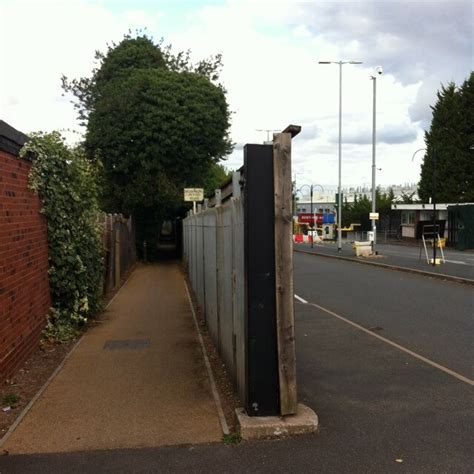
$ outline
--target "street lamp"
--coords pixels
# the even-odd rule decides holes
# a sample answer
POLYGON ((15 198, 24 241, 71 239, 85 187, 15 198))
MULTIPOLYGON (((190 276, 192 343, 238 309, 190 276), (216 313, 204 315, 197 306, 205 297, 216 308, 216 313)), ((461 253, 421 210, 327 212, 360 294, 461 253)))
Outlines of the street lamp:
MULTIPOLYGON (((432 182, 432 191, 433 213, 433 225, 432 223, 433 229, 433 261, 432 265, 435 266, 436 264, 436 197, 435 193, 436 189, 436 153, 433 148, 433 159, 432 182)), ((427 153, 427 148, 422 148, 415 151, 412 157, 412 162, 416 154, 421 151, 426 151, 427 153)))
POLYGON ((311 206, 310 210, 311 216, 311 232, 312 230, 311 248, 313 248, 314 234, 313 235, 315 225, 315 221, 313 211, 313 191, 315 186, 319 186, 322 190, 323 194, 324 193, 324 189, 321 185, 317 184, 312 185, 314 184, 309 185, 307 184, 303 184, 298 190, 299 192, 303 192, 301 191, 303 187, 308 187, 310 190, 310 206, 311 206))
MULTIPOLYGON (((373 82, 373 123, 372 146, 372 213, 374 214, 376 211, 376 76, 369 76, 373 82)), ((374 249, 376 242, 376 220, 372 218, 372 230, 373 234, 372 249, 373 254, 375 249, 374 249)), ((376 72, 379 76, 383 74, 383 70, 381 66, 376 67, 376 72)))
POLYGON ((339 64, 339 142, 338 165, 338 251, 341 252, 342 248, 342 221, 341 217, 342 213, 341 175, 341 168, 342 146, 342 66, 345 64, 362 64, 362 61, 318 61, 319 64, 339 64))

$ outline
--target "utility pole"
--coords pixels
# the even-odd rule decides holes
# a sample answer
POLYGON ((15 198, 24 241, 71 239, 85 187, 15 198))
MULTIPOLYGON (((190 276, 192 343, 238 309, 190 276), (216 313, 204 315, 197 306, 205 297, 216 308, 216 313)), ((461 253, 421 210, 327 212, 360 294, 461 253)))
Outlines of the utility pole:
MULTIPOLYGON (((373 122, 372 145, 372 213, 375 214, 376 210, 376 76, 371 76, 371 80, 373 81, 373 122)), ((376 225, 376 220, 372 218, 372 225, 373 239, 371 243, 372 249, 372 253, 375 253, 376 235, 377 230, 376 225)), ((382 67, 378 66, 376 69, 377 74, 382 75, 383 72, 382 67)))

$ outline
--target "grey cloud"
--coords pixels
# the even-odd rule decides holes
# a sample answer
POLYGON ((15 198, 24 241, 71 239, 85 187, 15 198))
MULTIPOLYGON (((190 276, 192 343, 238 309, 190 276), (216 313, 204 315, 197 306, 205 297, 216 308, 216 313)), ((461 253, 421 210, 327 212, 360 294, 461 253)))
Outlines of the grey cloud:
POLYGON ((390 125, 382 128, 377 134, 377 141, 382 143, 391 144, 411 143, 417 139, 417 131, 415 127, 407 125, 390 125))
MULTIPOLYGON (((410 143, 416 140, 417 136, 417 131, 415 127, 411 125, 396 125, 388 125, 383 127, 377 131, 377 143, 395 144, 410 143)), ((368 129, 350 129, 343 132, 343 142, 348 144, 365 145, 372 143, 372 131, 368 129)), ((330 135, 329 140, 332 143, 338 143, 338 135, 334 133, 330 135)))
MULTIPOLYGON (((416 103, 410 111, 411 119, 418 122, 425 127, 431 120, 430 106, 441 83, 445 84, 451 81, 461 84, 473 68, 473 5, 471 1, 397 1, 306 3, 299 5, 298 13, 289 21, 295 24, 304 24, 314 36, 319 36, 339 46, 346 56, 339 59, 362 60, 365 66, 383 65, 385 72, 391 74, 404 85, 422 81, 423 85, 416 99, 416 103), (352 42, 358 42, 362 57, 354 57, 352 42)), ((319 58, 323 60, 337 60, 340 58, 319 58)))
POLYGON ((298 136, 299 141, 300 140, 309 140, 316 139, 319 135, 319 128, 314 124, 308 123, 304 124, 306 123, 301 124, 300 122, 296 122, 296 124, 300 124, 302 128, 301 132, 298 136))

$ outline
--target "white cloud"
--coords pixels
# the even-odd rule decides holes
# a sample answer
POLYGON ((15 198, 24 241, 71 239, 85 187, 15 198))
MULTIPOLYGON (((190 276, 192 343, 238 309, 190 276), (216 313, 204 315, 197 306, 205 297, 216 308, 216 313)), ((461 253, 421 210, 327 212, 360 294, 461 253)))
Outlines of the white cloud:
MULTIPOLYGON (((90 74, 95 49, 104 50, 107 42, 118 41, 126 31, 145 27, 156 39, 162 36, 178 50, 192 49, 194 59, 199 59, 219 52, 223 52, 224 68, 221 79, 227 90, 232 116, 232 140, 240 144, 264 141, 267 135, 255 129, 281 129, 290 123, 302 124, 304 132, 293 141, 293 168, 299 180, 323 184, 334 184, 337 180, 338 90, 338 66, 318 66, 317 60, 357 59, 365 62, 360 66, 343 66, 343 183, 361 184, 370 177, 371 153, 372 85, 369 76, 378 64, 384 65, 385 74, 377 80, 377 124, 379 132, 377 155, 382 170, 378 177, 380 183, 411 182, 418 180, 419 164, 409 162, 413 150, 423 146, 423 127, 428 126, 431 114, 429 107, 441 82, 463 80, 470 67, 465 58, 473 55, 469 48, 469 7, 467 2, 397 2, 332 2, 250 1, 232 0, 199 8, 190 3, 182 3, 181 17, 176 11, 170 15, 165 2, 139 4, 147 7, 120 2, 120 11, 112 10, 112 3, 89 0, 65 1, 21 1, 5 0, 1 5, 0 62, 1 118, 22 130, 78 128, 75 119, 76 114, 69 101, 61 97, 60 76, 78 77, 90 74)), ((235 169, 242 163, 242 151, 239 145, 226 164, 235 169)))
MULTIPOLYGON (((146 21, 153 23, 158 17, 149 18, 142 12, 132 11, 117 15, 96 3, 84 0, 67 2, 56 0, 42 1, 6 0, 0 4, 0 101, 2 118, 18 129, 27 132, 38 130, 69 129, 80 131, 76 118, 76 113, 69 98, 62 97, 61 80, 62 73, 71 78, 89 75, 94 65, 94 54, 96 50, 105 50, 107 44, 121 39, 131 26, 146 26, 146 21)), ((74 142, 79 136, 70 133, 64 133, 74 142)))

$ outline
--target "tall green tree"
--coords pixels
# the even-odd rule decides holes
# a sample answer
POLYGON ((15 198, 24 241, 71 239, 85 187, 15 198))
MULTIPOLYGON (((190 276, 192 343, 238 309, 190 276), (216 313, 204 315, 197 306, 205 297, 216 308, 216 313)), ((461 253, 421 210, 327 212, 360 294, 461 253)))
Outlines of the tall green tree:
POLYGON ((174 216, 182 207, 182 188, 187 187, 207 187, 218 181, 218 164, 233 148, 229 136, 230 116, 223 86, 217 83, 222 62, 219 55, 192 64, 189 51, 172 54, 170 46, 164 46, 162 41, 156 44, 144 34, 135 37, 127 36, 118 44, 111 45, 105 54, 95 53, 98 64, 90 77, 70 80, 63 78, 63 88, 74 95, 79 116, 87 127, 85 147, 89 159, 102 161, 102 202, 105 210, 135 215, 139 229, 143 234, 156 235, 161 221, 174 216))
POLYGON ((430 130, 425 133, 426 151, 421 169, 421 176, 418 193, 422 201, 427 202, 433 195, 434 190, 437 202, 469 202, 474 200, 474 169, 473 152, 470 148, 474 143, 474 124, 473 119, 474 99, 473 95, 474 73, 472 73, 459 89, 453 82, 441 87, 437 94, 437 103, 432 107, 433 115, 430 130), (435 171, 435 187, 433 190, 433 175, 435 171))
POLYGON ((85 145, 90 156, 98 155, 103 163, 104 175, 104 203, 107 209, 132 214, 138 209, 159 208, 163 217, 174 211, 176 203, 182 199, 182 188, 187 187, 203 187, 212 166, 228 153, 229 147, 225 138, 228 125, 227 105, 222 90, 212 84, 205 78, 194 73, 181 73, 160 69, 140 69, 124 78, 110 81, 103 89, 103 98, 97 102, 95 109, 90 115, 85 145))

